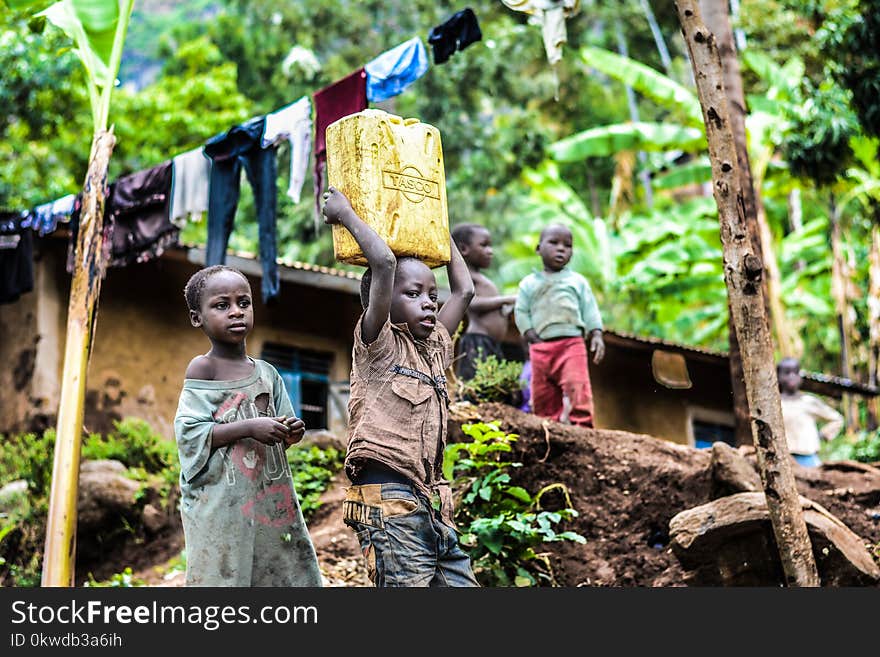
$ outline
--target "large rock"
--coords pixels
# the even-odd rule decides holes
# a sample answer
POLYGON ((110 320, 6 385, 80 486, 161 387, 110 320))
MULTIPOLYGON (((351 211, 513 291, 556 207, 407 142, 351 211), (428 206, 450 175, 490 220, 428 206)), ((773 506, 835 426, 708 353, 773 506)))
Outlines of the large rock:
POLYGON ((306 431, 299 445, 304 448, 308 448, 312 446, 316 446, 323 450, 333 448, 344 454, 347 447, 346 443, 334 433, 324 429, 306 431))
POLYGON ((717 498, 741 492, 758 492, 762 490, 762 486, 760 477, 754 466, 737 450, 725 443, 720 441, 713 444, 711 450, 712 490, 712 497, 717 498))
MULTIPOLYGON (((763 492, 745 492, 724 497, 677 514, 670 521, 671 548, 687 573, 689 585, 722 586, 781 586, 785 581, 763 492)), ((866 548, 864 541, 822 506, 801 496, 800 499, 822 585, 829 586, 877 585, 880 581, 880 569, 866 548)))
POLYGON ((140 483, 125 477, 126 468, 121 462, 113 460, 82 461, 80 472, 78 499, 78 530, 94 530, 110 524, 118 525, 120 515, 131 516, 137 506, 137 494, 141 487, 140 483))

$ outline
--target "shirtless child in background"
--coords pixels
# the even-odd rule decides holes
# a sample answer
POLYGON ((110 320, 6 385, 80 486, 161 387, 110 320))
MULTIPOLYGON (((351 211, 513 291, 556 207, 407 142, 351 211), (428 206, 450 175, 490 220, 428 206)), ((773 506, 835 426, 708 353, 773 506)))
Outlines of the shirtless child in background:
POLYGON ((481 272, 492 264, 493 252, 490 233, 486 228, 477 224, 469 223, 455 226, 452 231, 452 236, 469 269, 475 288, 475 295, 468 309, 468 323, 466 331, 459 337, 456 365, 456 375, 462 381, 470 379, 475 375, 476 361, 493 355, 502 360, 501 342, 507 331, 509 314, 516 299, 516 295, 499 295, 497 286, 481 272))

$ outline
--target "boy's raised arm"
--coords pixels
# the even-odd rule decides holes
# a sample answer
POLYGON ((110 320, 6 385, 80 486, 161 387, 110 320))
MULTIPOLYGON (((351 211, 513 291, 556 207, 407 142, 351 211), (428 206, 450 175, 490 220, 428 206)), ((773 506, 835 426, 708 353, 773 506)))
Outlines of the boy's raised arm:
POLYGON ((473 281, 467 266, 456 245, 454 240, 450 239, 451 249, 451 258, 447 268, 451 295, 438 313, 438 318, 444 325, 450 334, 454 334, 463 318, 474 295, 475 290, 473 281))
POLYGON ((327 225, 340 224, 347 229, 358 243, 368 262, 372 277, 368 306, 365 311, 361 324, 361 338, 365 344, 370 344, 377 338, 382 327, 389 318, 396 265, 396 258, 391 250, 381 237, 354 212, 348 199, 343 193, 331 186, 324 194, 325 203, 323 211, 327 225))

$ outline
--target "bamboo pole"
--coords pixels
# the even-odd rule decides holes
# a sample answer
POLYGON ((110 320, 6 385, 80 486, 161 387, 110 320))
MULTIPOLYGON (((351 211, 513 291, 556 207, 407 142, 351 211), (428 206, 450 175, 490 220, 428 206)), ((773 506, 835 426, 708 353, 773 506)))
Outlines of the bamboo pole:
POLYGON ((94 136, 88 169, 83 189, 83 198, 75 257, 75 266, 69 299, 66 339, 48 515, 42 573, 42 586, 73 586, 76 539, 77 503, 81 439, 86 375, 91 348, 98 300, 106 263, 104 254, 103 221, 109 162, 116 141, 112 128, 107 131, 100 131, 94 136))
POLYGON ((784 430, 772 344, 762 282, 764 268, 761 260, 754 252, 748 229, 740 181, 737 156, 724 87, 721 60, 713 35, 703 23, 697 0, 677 0, 676 7, 692 66, 702 108, 712 169, 713 190, 718 209, 724 260, 725 281, 731 302, 732 318, 741 349, 752 431, 768 509, 787 584, 791 586, 819 586, 819 578, 791 467, 791 461, 784 430))

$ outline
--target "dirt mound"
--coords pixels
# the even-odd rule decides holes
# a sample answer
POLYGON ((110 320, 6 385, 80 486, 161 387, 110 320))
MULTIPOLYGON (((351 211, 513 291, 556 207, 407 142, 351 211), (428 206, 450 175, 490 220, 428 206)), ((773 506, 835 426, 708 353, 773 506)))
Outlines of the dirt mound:
MULTIPOLYGON (((669 547, 669 521, 676 513, 710 501, 712 482, 709 451, 682 446, 649 436, 619 431, 585 429, 546 421, 503 404, 485 404, 473 410, 483 421, 498 421, 504 431, 520 434, 513 454, 524 466, 511 473, 516 482, 532 492, 559 481, 568 488, 573 506, 580 514, 567 526, 587 538, 586 545, 553 543, 545 547, 555 555, 553 562, 557 581, 564 586, 685 586, 684 573, 669 547)), ((826 507, 870 545, 880 544, 880 471, 872 467, 848 463, 830 463, 814 470, 794 466, 800 493, 826 507)))
MULTIPOLYGON (((710 501, 713 489, 710 451, 678 445, 654 437, 620 431, 584 429, 547 421, 503 404, 484 404, 456 413, 449 427, 451 442, 465 438, 459 424, 470 420, 497 421, 503 430, 520 435, 512 456, 524 466, 510 471, 515 482, 533 493, 553 483, 564 483, 579 515, 565 526, 587 538, 587 544, 553 543, 544 547, 551 553, 555 577, 561 586, 685 586, 685 574, 669 546, 669 520, 678 513, 710 501)), ((880 469, 858 463, 837 461, 815 469, 794 466, 800 494, 823 505, 872 547, 880 545, 880 469)), ((321 499, 322 505, 308 524, 328 586, 370 586, 356 539, 340 518, 346 478, 339 473, 321 499)), ((183 548, 180 530, 164 535, 164 546, 141 545, 136 558, 141 564, 150 552, 167 557, 183 548)), ((182 576, 165 583, 146 566, 139 572, 153 585, 182 585, 182 576)), ((563 497, 551 491, 542 497, 542 507, 552 509, 563 504, 563 497)), ((119 572, 132 562, 114 558, 104 569, 108 573, 119 572)), ((754 464, 754 454, 743 448, 746 457, 754 464)), ((129 550, 128 559, 136 556, 129 550)))

